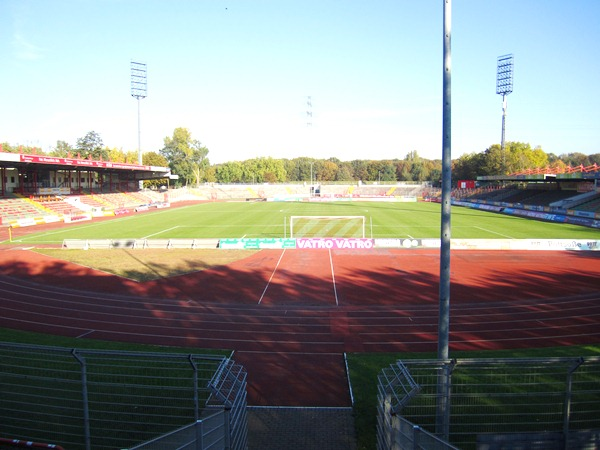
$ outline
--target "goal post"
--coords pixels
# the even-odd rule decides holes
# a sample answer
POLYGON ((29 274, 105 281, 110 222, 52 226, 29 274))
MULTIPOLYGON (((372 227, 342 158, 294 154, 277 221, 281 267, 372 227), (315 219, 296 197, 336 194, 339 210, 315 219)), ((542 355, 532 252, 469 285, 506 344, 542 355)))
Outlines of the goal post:
POLYGON ((366 216, 290 216, 289 225, 290 238, 338 237, 355 238, 366 238, 366 216))

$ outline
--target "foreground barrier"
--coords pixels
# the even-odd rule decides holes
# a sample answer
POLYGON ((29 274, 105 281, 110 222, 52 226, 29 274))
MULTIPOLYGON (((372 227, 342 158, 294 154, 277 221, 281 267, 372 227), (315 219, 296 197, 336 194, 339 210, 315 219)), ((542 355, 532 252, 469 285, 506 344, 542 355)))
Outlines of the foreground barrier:
POLYGON ((185 249, 218 248, 220 239, 125 239, 64 239, 62 245, 62 249, 82 249, 86 250, 93 249, 153 249, 157 248, 169 249, 180 248, 185 249))
MULTIPOLYGON (((421 248, 440 248, 440 239, 414 239, 392 238, 379 239, 357 238, 265 238, 237 239, 233 238, 221 239, 213 239, 86 239, 82 240, 72 239, 65 239, 62 244, 63 249, 159 249, 172 249, 176 248, 187 249, 217 248, 226 249, 339 249, 368 250, 380 248, 414 249, 421 248)), ((452 250, 545 250, 600 251, 600 240, 568 239, 451 239, 451 246, 452 250)))
POLYGON ((600 356, 585 357, 543 358, 497 358, 441 360, 404 360, 382 370, 378 378, 378 449, 402 448, 407 449, 436 449, 473 448, 484 450, 507 448, 582 449, 598 448, 600 441, 600 356))
POLYGON ((19 448, 29 448, 42 449, 65 450, 61 446, 53 444, 41 443, 36 442, 13 439, 0 438, 0 446, 4 447, 19 448))
POLYGON ((246 370, 226 356, 174 353, 128 352, 27 345, 0 342, 0 398, 2 402, 0 420, 3 435, 23 437, 36 441, 56 442, 68 450, 96 450, 126 448, 187 448, 197 450, 210 448, 247 449, 246 370), (164 443, 175 435, 179 441, 194 442, 192 447, 151 446, 161 435, 164 443), (197 424, 193 438, 174 432, 191 423, 197 424), (143 442, 147 443, 145 447, 137 447, 143 442))

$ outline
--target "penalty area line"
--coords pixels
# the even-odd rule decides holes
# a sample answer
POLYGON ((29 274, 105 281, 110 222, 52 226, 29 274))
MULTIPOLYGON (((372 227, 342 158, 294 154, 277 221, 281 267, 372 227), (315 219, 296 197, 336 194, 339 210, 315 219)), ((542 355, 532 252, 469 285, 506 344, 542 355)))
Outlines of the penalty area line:
POLYGON ((163 230, 157 232, 143 237, 142 239, 147 239, 151 237, 165 233, 176 229, 180 228, 180 226, 176 226, 163 230))
POLYGON ((514 237, 500 233, 477 226, 474 226, 474 228, 478 229, 485 232, 498 235, 509 239, 514 239, 514 237))

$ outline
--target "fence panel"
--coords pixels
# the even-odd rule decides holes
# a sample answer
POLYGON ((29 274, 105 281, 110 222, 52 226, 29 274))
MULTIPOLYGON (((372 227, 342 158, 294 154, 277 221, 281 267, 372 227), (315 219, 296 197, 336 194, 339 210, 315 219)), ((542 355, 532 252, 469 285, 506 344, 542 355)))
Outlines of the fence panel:
POLYGON ((245 369, 223 356, 82 350, 0 343, 0 396, 3 406, 0 410, 3 436, 18 439, 53 442, 71 450, 126 448, 155 438, 205 418, 220 409, 236 419, 232 424, 227 420, 226 427, 244 446, 247 433, 245 416, 246 404, 245 369), (235 374, 236 380, 226 383, 230 388, 226 398, 233 400, 230 404, 215 400, 214 388, 215 374, 235 374))
POLYGON ((188 450, 226 450, 224 437, 225 433, 225 421, 227 418, 224 410, 214 411, 210 414, 194 423, 165 434, 148 442, 137 445, 128 449, 131 450, 163 450, 167 449, 188 450))
MULTIPOLYGON (((436 430, 436 411, 438 396, 438 375, 445 364, 452 364, 451 385, 449 403, 449 437, 452 444, 462 449, 473 449, 477 447, 477 442, 498 445, 508 441, 523 442, 526 447, 532 447, 536 441, 548 446, 551 441, 558 448, 565 448, 565 441, 590 444, 597 443, 600 427, 600 357, 582 358, 488 359, 467 359, 446 362, 435 360, 402 360, 421 392, 400 409, 400 413, 404 419, 432 432, 436 430)), ((385 417, 380 422, 385 423, 385 417)), ((387 430, 377 430, 381 433, 387 430)))

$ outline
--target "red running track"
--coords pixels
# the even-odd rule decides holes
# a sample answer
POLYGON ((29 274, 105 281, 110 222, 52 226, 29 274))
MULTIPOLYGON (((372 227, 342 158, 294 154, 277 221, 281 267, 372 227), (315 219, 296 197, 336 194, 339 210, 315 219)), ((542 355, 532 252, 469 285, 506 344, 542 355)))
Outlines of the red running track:
MULTIPOLYGON (((234 359, 248 369, 249 405, 347 406, 351 403, 343 360, 343 352, 437 351, 439 252, 435 250, 265 250, 229 265, 160 281, 138 283, 20 249, 8 247, 0 250, 0 326, 10 328, 76 337, 200 348, 223 348, 236 350, 234 359)), ((535 252, 462 250, 452 253, 451 324, 451 350, 510 349, 600 343, 600 255, 595 252, 539 251, 535 252)))

